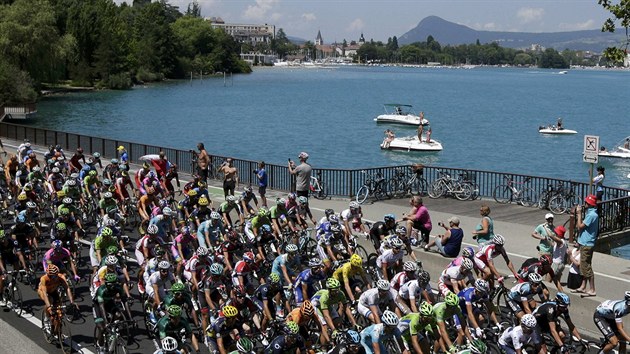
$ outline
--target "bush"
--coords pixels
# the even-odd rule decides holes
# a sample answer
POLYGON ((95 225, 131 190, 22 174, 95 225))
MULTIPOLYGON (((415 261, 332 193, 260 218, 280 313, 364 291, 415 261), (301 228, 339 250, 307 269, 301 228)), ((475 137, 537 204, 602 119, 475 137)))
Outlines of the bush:
POLYGON ((138 82, 151 82, 160 81, 164 79, 164 75, 161 73, 153 73, 149 71, 144 68, 140 68, 136 74, 135 77, 138 82))
POLYGON ((129 73, 120 73, 118 74, 110 75, 106 83, 108 88, 120 90, 124 89, 128 89, 132 87, 132 82, 129 73))

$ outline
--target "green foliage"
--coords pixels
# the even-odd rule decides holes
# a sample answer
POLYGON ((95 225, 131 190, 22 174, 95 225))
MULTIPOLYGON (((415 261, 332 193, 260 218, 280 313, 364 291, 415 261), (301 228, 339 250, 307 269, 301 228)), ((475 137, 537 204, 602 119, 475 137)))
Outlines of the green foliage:
POLYGON ((15 104, 27 102, 34 102, 37 96, 37 92, 33 89, 32 80, 27 72, 21 70, 16 66, 7 62, 3 59, 0 59, 0 105, 5 104, 15 104))
POLYGON ((630 0, 619 0, 618 2, 610 0, 598 0, 598 3, 605 9, 610 12, 612 16, 606 20, 602 26, 602 32, 615 32, 617 25, 620 27, 625 29, 625 40, 619 45, 614 47, 610 47, 605 50, 603 54, 606 59, 613 64, 618 64, 623 62, 626 57, 630 40, 629 30, 630 24, 630 0))
POLYGON ((544 68, 549 68, 560 69, 569 67, 569 63, 565 59, 565 58, 552 48, 549 48, 544 51, 542 55, 539 63, 539 67, 544 68))

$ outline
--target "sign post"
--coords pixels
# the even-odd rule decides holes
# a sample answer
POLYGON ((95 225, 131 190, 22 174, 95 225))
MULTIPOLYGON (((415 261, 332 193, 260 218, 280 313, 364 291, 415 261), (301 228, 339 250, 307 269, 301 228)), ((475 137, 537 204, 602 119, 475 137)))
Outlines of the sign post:
POLYGON ((592 193, 592 189, 593 169, 594 165, 598 163, 599 141, 599 136, 594 136, 586 135, 584 136, 583 159, 584 162, 590 163, 589 180, 589 192, 592 193))

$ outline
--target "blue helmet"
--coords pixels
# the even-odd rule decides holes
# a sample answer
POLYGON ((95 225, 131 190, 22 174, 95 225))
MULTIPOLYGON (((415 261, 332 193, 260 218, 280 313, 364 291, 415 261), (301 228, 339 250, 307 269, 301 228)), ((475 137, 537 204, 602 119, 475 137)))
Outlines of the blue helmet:
POLYGON ((263 224, 261 228, 263 232, 268 233, 272 232, 271 231, 271 229, 270 225, 266 224, 263 224))
POLYGON ((348 330, 347 333, 348 337, 352 343, 357 344, 361 343, 360 342, 360 336, 356 331, 352 330, 348 330))
POLYGON ((391 221, 394 222, 395 220, 395 215, 393 214, 388 214, 384 215, 384 218, 383 218, 385 222, 391 221))
POLYGON ((569 296, 565 293, 561 292, 558 292, 556 295, 556 300, 557 304, 561 306, 565 306, 565 307, 570 305, 570 300, 569 296))

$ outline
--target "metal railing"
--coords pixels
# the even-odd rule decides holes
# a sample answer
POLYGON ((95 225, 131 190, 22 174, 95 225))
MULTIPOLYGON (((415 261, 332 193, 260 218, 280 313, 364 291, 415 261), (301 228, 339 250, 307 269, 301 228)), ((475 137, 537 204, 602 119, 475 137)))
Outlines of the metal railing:
MULTIPOLYGON (((137 163, 143 155, 156 154, 163 150, 169 161, 178 165, 179 170, 186 173, 196 173, 196 166, 193 160, 194 152, 162 146, 158 146, 52 130, 4 122, 0 122, 0 136, 19 141, 27 139, 32 143, 45 146, 58 144, 71 151, 81 146, 88 153, 100 152, 104 158, 118 157, 117 147, 121 145, 125 147, 132 163, 137 163)), ((462 173, 479 185, 479 196, 491 198, 495 187, 506 182, 506 178, 520 183, 525 182, 539 194, 551 186, 555 188, 573 188, 577 197, 581 200, 590 193, 589 185, 585 183, 538 176, 530 176, 521 174, 431 166, 424 166, 423 175, 429 184, 439 178, 439 173, 444 172, 456 177, 462 173)), ((353 197, 366 179, 366 174, 374 176, 379 175, 386 179, 393 177, 397 170, 412 173, 410 164, 359 169, 338 169, 316 168, 312 174, 321 176, 321 181, 331 196, 353 197)), ((605 200, 598 206, 600 218, 600 235, 615 232, 630 227, 630 190, 611 187, 604 187, 605 200)), ((289 174, 287 165, 265 164, 268 177, 268 189, 290 191, 295 189, 295 177, 289 174)), ((259 162, 233 158, 233 163, 239 172, 239 179, 242 184, 258 185, 254 172, 259 162)), ((213 155, 210 166, 215 172, 227 157, 213 155)))

